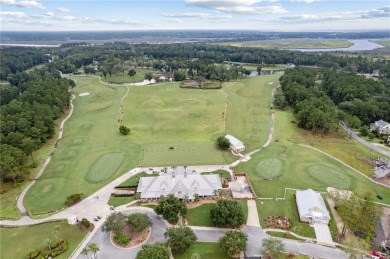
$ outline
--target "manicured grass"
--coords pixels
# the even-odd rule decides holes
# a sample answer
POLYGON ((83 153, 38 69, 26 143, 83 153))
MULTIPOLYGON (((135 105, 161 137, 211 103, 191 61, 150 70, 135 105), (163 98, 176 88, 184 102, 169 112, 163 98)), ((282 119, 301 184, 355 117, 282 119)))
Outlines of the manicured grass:
MULTIPOLYGON (((318 152, 306 147, 299 146, 298 143, 309 144, 334 156, 357 169, 362 170, 368 166, 370 171, 371 166, 367 163, 369 159, 374 159, 375 155, 367 153, 365 147, 352 140, 341 137, 337 134, 328 136, 315 136, 308 132, 298 128, 295 123, 290 123, 295 119, 290 111, 283 111, 275 110, 275 119, 274 136, 273 140, 278 140, 278 142, 273 141, 267 148, 252 156, 252 159, 247 162, 241 163, 233 169, 237 172, 245 172, 249 175, 251 183, 258 197, 283 197, 285 187, 303 189, 311 188, 317 191, 325 192, 327 187, 344 188, 360 194, 368 191, 374 194, 382 194, 383 200, 379 201, 390 205, 390 193, 387 188, 378 185, 368 180, 359 174, 342 165, 342 164, 318 152), (262 175, 256 170, 259 163, 270 158, 278 159, 282 161, 281 175, 276 179, 269 181, 264 181, 262 175)), ((267 169, 263 168, 265 172, 261 174, 269 174, 267 169)), ((273 167, 270 173, 274 171, 273 167)))
POLYGON ((299 223, 299 216, 294 196, 292 195, 296 192, 288 191, 286 196, 286 200, 256 200, 260 223, 263 228, 267 228, 265 223, 265 219, 269 216, 284 216, 289 218, 291 222, 291 228, 288 230, 302 236, 308 237, 315 238, 315 233, 314 228, 310 227, 309 223, 299 223))
POLYGON ((116 207, 126 204, 127 204, 134 200, 134 196, 130 197, 111 197, 108 202, 108 205, 116 207))
MULTIPOLYGON (((181 89, 177 83, 170 83, 147 87, 130 87, 129 94, 123 103, 124 115, 122 124, 131 128, 131 134, 125 137, 118 132, 118 125, 120 101, 127 91, 125 87, 106 86, 100 83, 97 77, 85 76, 70 76, 78 85, 73 89, 76 96, 74 113, 65 125, 63 138, 44 174, 28 192, 24 201, 26 208, 33 214, 46 213, 64 207, 65 198, 69 195, 81 191, 86 197, 119 176, 137 166, 172 165, 221 164, 230 163, 237 159, 231 153, 217 149, 215 139, 224 133, 224 113, 227 99, 221 90, 202 91, 191 89, 181 89), (87 92, 91 95, 82 97, 77 95, 87 92), (174 151, 168 149, 174 145, 174 151)), ((229 99, 227 118, 227 131, 242 140, 247 146, 247 150, 251 150, 265 143, 268 133, 270 112, 268 108, 271 101, 271 89, 276 85, 279 75, 254 77, 223 85, 229 99), (270 81, 275 82, 271 86, 270 81)))
POLYGON ((123 187, 134 186, 138 184, 140 178, 143 177, 154 177, 159 175, 157 174, 148 174, 145 172, 141 172, 141 173, 134 175, 119 185, 117 186, 119 187, 123 187))
POLYGON ((226 130, 227 134, 233 135, 245 144, 246 151, 251 151, 261 146, 266 142, 268 138, 271 112, 270 107, 272 99, 271 96, 272 89, 276 87, 278 79, 281 75, 276 74, 273 75, 250 77, 242 81, 240 81, 224 84, 224 91, 228 96, 229 104, 227 110, 227 125, 226 130))
POLYGON ((0 230, 0 258, 26 258, 27 253, 33 249, 45 247, 45 239, 50 238, 53 242, 55 239, 52 235, 55 226, 60 224, 61 228, 58 237, 68 240, 68 250, 56 258, 60 259, 63 258, 68 258, 73 251, 82 240, 86 234, 80 230, 77 226, 69 225, 66 221, 53 222, 30 226, 15 227, 11 228, 1 227, 0 230))
MULTIPOLYGON (((188 210, 187 214, 187 218, 189 225, 196 226, 198 226, 215 227, 210 218, 210 212, 212 208, 215 205, 212 203, 206 203, 194 208, 188 210)), ((245 201, 238 201, 238 203, 242 206, 244 214, 245 222, 246 222, 248 215, 248 211, 247 202, 245 201)))
POLYGON ((222 175, 222 178, 229 180, 231 179, 231 176, 229 172, 224 170, 215 170, 217 171, 208 172, 204 172, 200 174, 205 175, 215 174, 222 175))
POLYGON ((294 240, 303 241, 305 240, 296 237, 292 235, 291 235, 288 237, 286 237, 286 234, 282 232, 268 231, 266 233, 271 236, 281 238, 289 239, 294 240))
MULTIPOLYGON (((107 78, 104 78, 103 74, 102 77, 102 81, 116 84, 131 83, 137 82, 141 82, 145 80, 145 75, 147 72, 151 72, 153 73, 155 71, 143 69, 136 69, 136 73, 137 73, 134 77, 134 78, 127 75, 128 72, 130 68, 124 71, 126 72, 122 74, 123 73, 112 74, 111 78, 108 73, 107 76, 107 78)), ((99 75, 100 75, 100 73, 96 74, 99 75)))
POLYGON ((139 165, 142 157, 142 145, 137 144, 131 139, 120 134, 117 126, 119 115, 118 110, 121 99, 126 92, 126 87, 107 87, 101 84, 96 77, 78 76, 71 77, 78 85, 73 89, 76 96, 74 113, 64 126, 64 135, 56 152, 41 178, 33 186, 26 195, 24 202, 27 209, 34 213, 41 213, 51 211, 63 207, 66 197, 73 193, 80 192, 87 196, 129 170, 139 165), (89 92, 90 96, 79 97, 78 93, 89 92), (112 158, 113 154, 115 159, 107 163, 107 158, 112 158))
POLYGON ((191 257, 194 253, 198 253, 201 257, 201 258, 224 259, 228 258, 226 254, 219 247, 218 243, 204 242, 196 242, 191 246, 189 250, 183 253, 178 253, 174 252, 173 255, 175 259, 190 259, 191 257))
POLYGON ((251 47, 268 48, 291 49, 298 49, 311 48, 315 49, 332 48, 346 48, 352 46, 352 43, 346 40, 342 39, 278 39, 276 40, 263 40, 255 41, 235 42, 221 43, 221 44, 240 47, 251 47))

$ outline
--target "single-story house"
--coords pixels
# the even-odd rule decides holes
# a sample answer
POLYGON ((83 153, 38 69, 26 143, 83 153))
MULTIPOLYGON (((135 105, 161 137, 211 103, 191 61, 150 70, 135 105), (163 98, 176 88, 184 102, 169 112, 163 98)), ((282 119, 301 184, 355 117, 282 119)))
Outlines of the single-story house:
POLYGON ((157 199, 162 195, 166 196, 172 194, 181 199, 182 199, 187 195, 189 200, 194 200, 196 194, 203 198, 211 197, 215 196, 215 191, 222 189, 222 186, 220 176, 216 174, 208 175, 202 175, 190 170, 188 170, 183 167, 178 167, 173 170, 168 170, 168 172, 163 175, 155 177, 142 177, 140 178, 137 190, 140 194, 140 199, 157 199))
POLYGON ((321 223, 328 224, 330 217, 329 211, 327 210, 326 206, 322 197, 319 193, 315 192, 311 189, 300 191, 296 191, 296 201, 298 209, 300 220, 305 222, 309 222, 310 224, 317 223, 321 223))
POLYGON ((371 123, 370 128, 371 132, 372 130, 376 130, 381 134, 390 134, 390 123, 387 122, 382 120, 380 120, 373 123, 371 123))
POLYGON ((233 136, 231 135, 226 135, 225 137, 229 140, 230 144, 230 148, 236 153, 243 152, 245 149, 244 143, 233 136))
POLYGON ((293 63, 288 63, 284 66, 287 68, 294 68, 295 66, 295 64, 293 63))

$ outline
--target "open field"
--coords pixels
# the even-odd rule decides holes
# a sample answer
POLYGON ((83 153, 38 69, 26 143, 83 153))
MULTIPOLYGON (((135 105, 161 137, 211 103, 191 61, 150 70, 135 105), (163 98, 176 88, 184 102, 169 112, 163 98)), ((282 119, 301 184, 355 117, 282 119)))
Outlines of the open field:
MULTIPOLYGON (((223 134, 224 120, 222 116, 226 105, 226 97, 221 90, 204 91, 189 89, 181 89, 177 83, 162 84, 144 87, 130 87, 129 94, 123 104, 124 113, 123 124, 131 128, 131 133, 127 136, 121 135, 117 129, 120 101, 127 91, 125 87, 102 86, 97 77, 83 76, 71 76, 77 83, 77 87, 73 89, 76 96, 74 113, 65 126, 63 139, 41 179, 29 190, 24 201, 27 209, 34 214, 46 213, 62 207, 66 197, 81 190, 85 197, 119 176, 137 166, 167 165, 226 164, 237 159, 231 153, 217 149, 214 142, 217 137, 223 134), (91 95, 82 97, 77 95, 87 92, 91 95), (174 150, 169 150, 172 145, 174 150)), ((232 134, 247 143, 247 150, 252 150, 265 142, 268 135, 271 95, 271 90, 276 84, 279 75, 253 77, 223 85, 229 97, 227 120, 228 133, 232 134), (246 116, 242 116, 242 110, 247 110, 246 116)))
POLYGON ((65 253, 58 256, 58 259, 68 258, 84 237, 87 234, 83 232, 76 226, 70 225, 66 221, 56 222, 45 223, 37 225, 7 228, 4 227, 0 228, 0 238, 1 242, 0 257, 3 258, 26 258, 27 253, 33 249, 45 247, 45 240, 49 237, 53 242, 55 239, 52 235, 53 230, 56 225, 60 225, 61 227, 58 237, 68 240, 68 249, 65 253))
POLYGON ((308 144, 329 153, 357 169, 367 173, 371 173, 371 166, 367 163, 367 159, 375 158, 376 154, 370 154, 366 147, 352 140, 343 138, 338 135, 322 137, 320 136, 313 136, 311 133, 298 128, 295 123, 290 122, 295 119, 290 111, 283 111, 275 110, 275 123, 274 136, 273 140, 278 140, 278 142, 273 142, 265 149, 253 156, 251 160, 240 164, 233 169, 237 172, 247 172, 258 197, 283 197, 285 187, 303 189, 311 188, 317 191, 326 191, 326 187, 332 187, 350 190, 362 194, 366 191, 375 194, 381 193, 384 199, 379 201, 390 205, 390 193, 389 189, 378 185, 370 181, 336 161, 320 153, 306 147, 299 146, 298 143, 308 144), (274 161, 270 161, 271 158, 280 161, 277 166, 270 167, 264 166, 274 161), (263 178, 269 175, 280 175, 272 181, 264 181, 263 178))
POLYGON ((241 47, 250 47, 267 48, 290 49, 316 48, 320 49, 327 48, 346 48, 352 46, 353 44, 345 39, 304 39, 287 39, 267 40, 251 41, 235 42, 231 42, 221 43, 219 44, 241 47))
POLYGON ((120 101, 127 90, 123 87, 114 88, 105 86, 99 83, 97 77, 72 76, 77 82, 77 86, 74 90, 76 97, 74 101, 75 108, 72 116, 65 125, 63 138, 52 160, 42 176, 26 195, 24 202, 26 207, 30 212, 39 213, 51 211, 63 207, 66 196, 78 192, 83 192, 85 197, 132 168, 138 166, 141 159, 142 146, 135 144, 132 140, 121 135, 117 128, 118 111, 120 101), (89 92, 90 96, 79 97, 78 93, 89 92))
POLYGON ((199 254, 202 258, 225 259, 227 258, 226 254, 220 249, 218 243, 201 242, 197 242, 191 246, 189 250, 183 253, 178 253, 174 252, 173 255, 175 259, 190 259, 193 254, 195 253, 199 254))
POLYGON ((370 40, 370 41, 381 45, 385 47, 390 47, 390 40, 389 38, 387 39, 374 39, 370 40))
MULTIPOLYGON (((187 214, 187 218, 189 225, 196 226, 215 227, 210 218, 210 212, 212 208, 214 205, 214 203, 206 203, 196 207, 188 210, 187 214)), ((243 209, 245 221, 246 222, 248 215, 248 209, 247 202, 245 201, 237 201, 241 206, 243 209)))
POLYGON ((120 73, 112 74, 111 78, 108 73, 107 76, 107 78, 104 78, 104 77, 101 73, 97 73, 97 75, 101 75, 102 77, 102 81, 117 84, 129 83, 140 82, 144 81, 145 74, 148 72, 152 72, 153 74, 153 70, 140 69, 136 69, 136 74, 134 77, 134 78, 127 75, 127 74, 129 70, 128 68, 124 73, 120 73))

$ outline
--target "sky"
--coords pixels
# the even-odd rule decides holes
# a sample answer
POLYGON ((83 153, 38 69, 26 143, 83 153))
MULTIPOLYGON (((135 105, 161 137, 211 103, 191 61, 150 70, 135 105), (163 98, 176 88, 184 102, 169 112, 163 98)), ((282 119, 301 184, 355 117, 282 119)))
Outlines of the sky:
POLYGON ((213 30, 247 30, 270 31, 355 31, 378 30, 390 30, 390 0, 373 1, 353 0, 348 1, 338 0, 165 0, 161 1, 135 0, 104 1, 96 0, 71 0, 63 1, 53 0, 49 1, 31 0, 0 0, 0 30, 7 31, 72 31, 127 30, 177 30, 190 29, 213 30))

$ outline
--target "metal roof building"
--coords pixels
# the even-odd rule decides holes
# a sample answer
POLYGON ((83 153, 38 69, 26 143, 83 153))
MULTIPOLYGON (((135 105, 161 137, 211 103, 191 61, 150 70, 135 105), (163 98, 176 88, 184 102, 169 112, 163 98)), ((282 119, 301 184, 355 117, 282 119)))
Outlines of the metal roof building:
POLYGON ((327 224, 330 220, 330 216, 323 199, 319 193, 315 192, 311 189, 301 191, 296 191, 296 201, 301 222, 302 221, 309 222, 310 224, 317 223, 323 223, 327 224))
POLYGON ((244 143, 233 136, 231 135, 226 135, 225 137, 229 140, 230 144, 230 147, 233 151, 238 153, 244 151, 245 149, 244 143))

